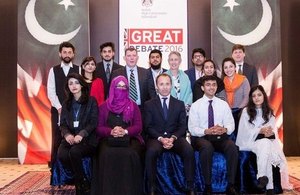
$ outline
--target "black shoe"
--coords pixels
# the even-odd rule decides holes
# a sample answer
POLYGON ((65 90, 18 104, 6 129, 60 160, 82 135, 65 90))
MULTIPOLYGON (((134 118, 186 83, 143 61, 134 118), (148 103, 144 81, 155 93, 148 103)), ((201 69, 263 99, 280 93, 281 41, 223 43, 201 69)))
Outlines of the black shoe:
POLYGON ((192 190, 191 190, 187 192, 186 195, 195 195, 195 192, 192 190))
POLYGON ((237 193, 233 185, 229 185, 226 190, 226 194, 229 195, 237 195, 240 193, 237 193))
POLYGON ((150 187, 149 195, 155 195, 155 187, 153 186, 150 187))
POLYGON ((258 178, 258 182, 259 182, 257 186, 259 189, 264 189, 268 183, 269 180, 268 179, 266 176, 263 176, 258 178))
MULTIPOLYGON (((88 179, 84 178, 80 183, 78 189, 79 194, 86 195, 90 194, 90 183, 88 179)), ((76 190, 77 192, 77 188, 76 186, 76 190)))
POLYGON ((204 192, 203 190, 203 195, 212 195, 212 189, 211 185, 205 185, 204 192))
POLYGON ((273 189, 269 189, 266 191, 266 195, 274 195, 274 190, 273 189))

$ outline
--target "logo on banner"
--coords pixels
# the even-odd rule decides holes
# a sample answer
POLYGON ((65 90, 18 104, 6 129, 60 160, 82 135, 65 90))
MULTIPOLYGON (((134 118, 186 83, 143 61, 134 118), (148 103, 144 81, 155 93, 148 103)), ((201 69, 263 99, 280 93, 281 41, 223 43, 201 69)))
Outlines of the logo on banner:
POLYGON ((124 46, 125 48, 130 47, 134 47, 138 50, 145 52, 146 51, 150 51, 153 49, 158 49, 166 52, 175 51, 181 52, 182 50, 183 38, 183 29, 182 29, 163 28, 165 29, 124 29, 124 46))
POLYGON ((142 5, 146 7, 151 7, 153 4, 153 0, 142 0, 142 5))

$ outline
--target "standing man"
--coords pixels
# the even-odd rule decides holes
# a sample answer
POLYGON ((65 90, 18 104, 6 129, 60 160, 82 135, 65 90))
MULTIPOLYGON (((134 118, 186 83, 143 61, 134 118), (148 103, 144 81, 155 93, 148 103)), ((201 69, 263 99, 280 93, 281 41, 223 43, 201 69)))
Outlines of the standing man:
POLYGON ((162 59, 162 53, 160 50, 156 49, 155 49, 151 51, 149 55, 149 63, 150 67, 148 69, 148 78, 147 76, 148 82, 148 91, 150 98, 153 98, 157 96, 156 90, 156 77, 160 74, 167 71, 167 70, 161 67, 162 59))
POLYGON ((111 73, 115 70, 119 68, 124 67, 114 62, 115 49, 114 44, 115 43, 110 42, 106 42, 100 45, 100 54, 102 61, 98 63, 97 63, 95 72, 97 77, 101 79, 102 79, 104 86, 104 94, 105 99, 108 97, 109 89, 111 78, 111 73))
POLYGON ((149 99, 147 91, 148 91, 147 86, 148 88, 147 81, 147 70, 144 68, 138 67, 137 64, 139 58, 138 53, 136 49, 132 47, 130 47, 125 50, 125 54, 124 59, 126 63, 125 67, 120 68, 112 72, 112 79, 117 76, 121 75, 125 76, 128 80, 129 84, 129 94, 131 99, 138 105, 140 109, 142 114, 143 114, 143 106, 145 101, 149 99))
POLYGON ((246 76, 249 82, 250 86, 250 87, 257 86, 259 82, 258 83, 258 78, 257 71, 255 67, 244 62, 245 56, 245 48, 243 45, 237 44, 232 47, 232 57, 235 61, 236 65, 236 73, 241 74, 246 76))
POLYGON ((214 96, 217 89, 217 80, 215 76, 204 76, 202 79, 202 84, 201 88, 204 92, 204 96, 193 103, 190 109, 188 125, 192 138, 191 140, 193 148, 200 151, 200 158, 201 168, 205 183, 205 188, 203 194, 212 194, 212 187, 211 182, 213 153, 215 150, 224 154, 227 162, 227 175, 228 185, 226 190, 226 194, 235 195, 236 193, 234 186, 238 162, 238 149, 234 142, 228 137, 234 130, 235 124, 229 105, 224 101, 214 96))
POLYGON ((154 194, 156 189, 156 162, 159 155, 166 151, 171 151, 177 154, 183 159, 186 184, 186 190, 188 194, 194 194, 194 178, 195 166, 194 151, 190 144, 186 141, 185 136, 187 128, 186 121, 186 114, 184 102, 176 99, 170 95, 172 86, 172 80, 170 76, 164 73, 160 74, 156 79, 157 89, 158 95, 145 103, 145 130, 148 137, 146 144, 146 157, 145 162, 148 185, 151 194, 154 194))
POLYGON ((47 94, 51 104, 51 119, 52 137, 51 160, 51 166, 55 161, 57 152, 61 139, 62 139, 58 124, 60 116, 63 103, 65 99, 65 94, 64 87, 67 80, 67 76, 71 73, 79 73, 79 66, 73 64, 72 62, 74 58, 75 54, 75 48, 71 43, 67 42, 62 42, 59 47, 59 56, 61 60, 61 63, 51 68, 49 72, 47 86, 47 94))
POLYGON ((188 76, 190 80, 191 84, 191 88, 194 89, 194 85, 196 80, 197 80, 204 75, 203 74, 202 70, 203 64, 206 59, 206 55, 204 50, 201 48, 194 48, 192 52, 192 57, 191 62, 192 60, 193 67, 192 67, 185 71, 185 72, 188 76))

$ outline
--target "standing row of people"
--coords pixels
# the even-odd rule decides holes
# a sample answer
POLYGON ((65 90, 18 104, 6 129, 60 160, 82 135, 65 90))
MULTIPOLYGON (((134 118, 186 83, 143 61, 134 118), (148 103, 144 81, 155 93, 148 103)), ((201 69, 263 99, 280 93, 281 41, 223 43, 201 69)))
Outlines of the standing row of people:
MULTIPOLYGON (((186 189, 189 194, 193 194, 194 186, 194 159, 193 148, 201 152, 201 164, 204 168, 205 188, 205 194, 211 194, 211 174, 212 154, 215 149, 224 152, 227 160, 228 180, 227 194, 236 194, 234 187, 234 181, 237 163, 238 150, 234 143, 228 137, 234 130, 238 123, 238 119, 234 120, 231 113, 236 110, 240 111, 248 102, 250 86, 246 77, 239 74, 240 70, 236 71, 236 62, 231 58, 225 58, 222 64, 222 68, 224 75, 224 84, 216 75, 216 68, 212 60, 205 60, 205 52, 200 49, 193 51, 193 62, 198 64, 201 68, 201 73, 192 85, 189 76, 179 69, 181 62, 180 52, 170 52, 168 60, 171 69, 167 71, 161 68, 162 55, 159 50, 152 50, 149 55, 149 62, 151 67, 147 70, 137 66, 138 54, 134 48, 126 49, 124 59, 127 63, 124 67, 117 64, 113 61, 114 47, 112 43, 106 43, 100 46, 100 51, 103 61, 97 64, 92 57, 88 57, 83 60, 81 67, 81 73, 84 78, 84 82, 77 74, 68 74, 72 72, 79 72, 79 67, 71 63, 74 56, 74 48, 70 43, 64 42, 60 47, 61 64, 51 69, 49 73, 48 84, 48 93, 53 109, 53 129, 55 133, 61 132, 63 139, 59 147, 58 154, 53 154, 52 159, 58 158, 75 171, 76 183, 76 189, 79 194, 89 191, 89 183, 84 176, 78 159, 97 151, 98 156, 95 160, 99 166, 93 173, 100 178, 92 180, 92 192, 106 194, 124 193, 133 194, 143 193, 140 184, 144 165, 150 193, 155 193, 156 160, 160 153, 167 150, 171 150, 179 154, 184 161, 186 181, 186 189), (200 100, 194 99, 195 103, 192 104, 192 87, 195 88, 199 83, 203 94, 199 96, 200 100), (185 134, 188 128, 192 133, 192 146, 185 139, 185 134), (146 152, 144 161, 144 140, 141 134, 143 129, 145 133, 146 143, 146 152), (96 149, 93 137, 97 133, 100 143, 96 149), (69 92, 66 99, 63 93, 62 83, 66 83, 65 90, 69 92), (228 104, 215 96, 217 91, 218 96, 227 100, 228 104), (61 106, 65 98, 66 103, 61 113, 61 106), (121 173, 126 174, 120 177, 111 173, 121 173), (60 132, 58 128, 58 116, 60 116, 60 132), (82 145, 84 149, 72 149, 82 145), (87 93, 94 97, 86 99, 87 93), (115 183, 113 181, 121 181, 124 185, 115 183), (97 131, 91 131, 95 128, 95 115, 97 131), (95 110, 99 105, 99 115, 95 110), (127 167, 132 167, 129 175, 127 167), (186 119, 189 112, 188 127, 186 119), (78 160, 72 160, 75 155, 78 160), (109 166, 112 172, 106 170, 109 166), (132 185, 127 185, 129 180, 132 185), (161 73, 166 71, 166 75, 161 73)), ((260 179, 263 188, 267 184, 266 179, 260 179)), ((195 69, 195 74, 199 74, 199 67, 195 69)), ((53 147, 52 153, 58 150, 53 147)), ((243 71, 247 70, 245 65, 243 71)), ((55 147, 59 146, 56 142, 55 147)))

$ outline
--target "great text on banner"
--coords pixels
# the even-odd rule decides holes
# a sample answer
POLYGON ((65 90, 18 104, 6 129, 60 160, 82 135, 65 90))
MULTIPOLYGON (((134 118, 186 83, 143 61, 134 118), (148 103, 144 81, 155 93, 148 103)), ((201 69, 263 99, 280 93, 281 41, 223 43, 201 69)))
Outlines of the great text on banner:
POLYGON ((120 64, 126 65, 124 60, 123 62, 124 50, 128 47, 135 47, 139 54, 139 66, 146 68, 149 68, 148 59, 150 51, 154 49, 159 49, 163 54, 163 58, 162 67, 169 69, 169 66, 167 61, 168 55, 171 51, 177 51, 181 53, 182 57, 182 64, 180 68, 184 70, 188 68, 187 53, 187 1, 177 0, 119 0, 119 54, 120 64))

